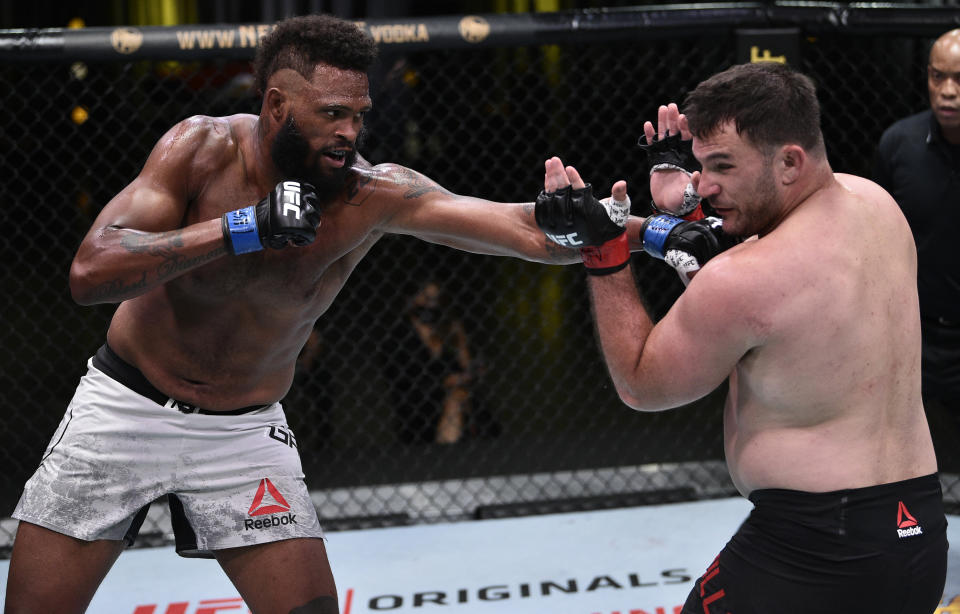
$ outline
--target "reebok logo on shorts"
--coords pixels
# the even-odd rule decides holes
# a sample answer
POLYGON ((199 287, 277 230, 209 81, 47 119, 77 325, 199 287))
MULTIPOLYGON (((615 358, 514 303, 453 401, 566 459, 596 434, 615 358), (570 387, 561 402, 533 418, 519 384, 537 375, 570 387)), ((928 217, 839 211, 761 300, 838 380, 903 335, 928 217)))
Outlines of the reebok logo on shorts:
POLYGON ((899 538, 905 538, 923 534, 922 528, 917 521, 908 510, 903 502, 899 501, 898 507, 897 522, 898 527, 897 532, 899 538))
POLYGON ((290 506, 282 495, 269 479, 263 478, 260 483, 248 512, 251 517, 266 515, 271 515, 286 512, 286 515, 254 520, 250 518, 244 519, 244 530, 259 529, 265 529, 282 525, 296 524, 296 515, 289 513, 290 506))

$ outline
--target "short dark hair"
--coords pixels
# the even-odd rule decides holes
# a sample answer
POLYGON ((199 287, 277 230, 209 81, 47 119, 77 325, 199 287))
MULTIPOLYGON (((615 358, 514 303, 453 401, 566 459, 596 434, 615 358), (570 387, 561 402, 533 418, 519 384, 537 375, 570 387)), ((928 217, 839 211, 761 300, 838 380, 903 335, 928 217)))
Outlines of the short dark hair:
POLYGON ((291 18, 278 22, 273 30, 261 40, 254 62, 254 73, 259 93, 264 94, 269 77, 280 69, 289 68, 309 79, 315 66, 321 62, 341 69, 367 72, 377 57, 377 47, 372 37, 354 23, 328 15, 310 15, 291 18))
POLYGON ((773 62, 760 62, 736 65, 701 82, 685 99, 683 109, 692 133, 699 138, 708 137, 717 131, 724 122, 733 121, 738 134, 745 136, 754 145, 765 150, 789 143, 795 143, 807 150, 823 152, 823 139, 820 127, 820 109, 813 80, 784 64, 773 62))

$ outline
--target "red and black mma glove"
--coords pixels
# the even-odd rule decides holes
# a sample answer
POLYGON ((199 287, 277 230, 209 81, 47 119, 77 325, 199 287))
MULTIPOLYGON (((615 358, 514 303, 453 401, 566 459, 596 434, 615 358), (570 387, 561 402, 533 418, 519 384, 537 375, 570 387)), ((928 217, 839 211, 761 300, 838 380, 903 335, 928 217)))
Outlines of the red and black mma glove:
MULTIPOLYGON (((689 178, 693 172, 701 170, 701 166, 692 153, 692 139, 682 140, 680 134, 673 134, 659 139, 656 135, 653 143, 646 143, 645 135, 639 138, 638 145, 646 155, 650 174, 663 170, 675 170, 685 173, 689 178)), ((677 216, 689 221, 695 221, 705 218, 701 204, 702 199, 693 187, 692 183, 688 183, 684 191, 683 203, 679 211, 673 212, 666 211, 657 206, 655 202, 651 200, 651 206, 654 212, 677 216)))
POLYGON ((552 192, 541 192, 535 201, 535 218, 538 225, 549 239, 562 246, 579 248, 588 273, 594 275, 607 275, 625 268, 629 262, 630 253, 625 231, 626 221, 630 211, 630 200, 618 201, 608 198, 598 201, 593 197, 590 183, 577 190, 567 186, 552 192))
POLYGON ((641 228, 641 238, 644 251, 656 258, 663 260, 676 270, 685 282, 689 279, 688 274, 699 269, 714 256, 741 242, 740 238, 725 234, 722 229, 722 220, 714 217, 708 217, 691 222, 669 214, 659 214, 646 218, 641 228))
POLYGON ((222 229, 227 249, 235 255, 261 250, 265 247, 281 249, 290 244, 302 247, 313 242, 316 236, 316 229, 320 222, 320 214, 316 206, 318 201, 315 188, 311 184, 294 180, 286 180, 277 184, 275 188, 257 204, 225 213, 222 217, 222 229))

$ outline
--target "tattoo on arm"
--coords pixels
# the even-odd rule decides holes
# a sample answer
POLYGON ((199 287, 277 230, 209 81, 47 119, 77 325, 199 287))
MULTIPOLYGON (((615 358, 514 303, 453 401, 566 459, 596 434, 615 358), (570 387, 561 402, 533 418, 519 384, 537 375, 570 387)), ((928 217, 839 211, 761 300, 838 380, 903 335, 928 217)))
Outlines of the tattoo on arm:
MULTIPOLYGON (((561 264, 575 263, 581 260, 579 249, 562 246, 555 242, 544 236, 544 249, 547 253, 552 261, 561 264)), ((523 213, 533 220, 535 217, 535 203, 523 203, 523 213)))
POLYGON ((106 282, 95 288, 91 294, 91 298, 95 303, 104 300, 109 301, 128 296, 134 296, 142 290, 147 287, 147 274, 145 271, 139 280, 125 285, 123 280, 117 279, 106 282))
MULTIPOLYGON (((182 229, 153 234, 134 232, 122 232, 119 243, 126 252, 133 254, 144 254, 161 259, 153 271, 156 278, 155 283, 162 283, 187 271, 223 256, 227 251, 225 246, 220 245, 205 253, 188 257, 181 253, 181 248, 185 246, 182 229)), ((95 299, 120 299, 137 295, 152 285, 148 280, 148 271, 144 271, 139 280, 129 283, 122 279, 115 279, 100 285, 94 292, 95 299)), ((120 232, 120 228, 110 226, 111 231, 120 232)))
MULTIPOLYGON (((154 234, 131 232, 124 233, 120 239, 122 247, 130 253, 143 253, 161 256, 173 249, 183 247, 182 229, 154 234)), ((118 232, 119 228, 111 227, 118 232)))
POLYGON ((409 169, 403 168, 395 173, 395 178, 398 184, 405 187, 406 191, 402 194, 404 199, 413 199, 418 198, 428 193, 437 191, 444 192, 448 191, 424 176, 409 169))
POLYGON ((204 264, 225 254, 226 250, 225 246, 220 246, 206 253, 191 257, 185 256, 177 251, 185 246, 182 229, 177 230, 150 235, 143 233, 124 234, 119 241, 124 249, 130 253, 145 254, 161 258, 161 262, 157 265, 156 270, 158 281, 164 281, 192 268, 204 264))
POLYGON ((157 266, 157 275, 160 282, 176 276, 183 272, 201 265, 220 257, 226 253, 226 249, 223 245, 209 252, 188 258, 173 252, 164 255, 164 260, 157 266))
POLYGON ((345 187, 345 203, 353 205, 360 205, 376 190, 376 180, 372 175, 367 173, 353 172, 348 178, 345 187))
POLYGON ((566 247, 559 245, 544 236, 544 249, 553 261, 559 264, 564 264, 577 262, 581 260, 579 249, 566 247))

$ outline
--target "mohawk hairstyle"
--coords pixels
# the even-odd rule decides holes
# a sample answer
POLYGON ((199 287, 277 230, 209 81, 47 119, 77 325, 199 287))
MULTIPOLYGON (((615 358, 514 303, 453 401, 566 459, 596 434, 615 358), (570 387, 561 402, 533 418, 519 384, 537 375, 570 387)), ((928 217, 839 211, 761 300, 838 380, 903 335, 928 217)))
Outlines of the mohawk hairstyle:
POLYGON ((288 19, 278 22, 275 27, 261 42, 254 61, 254 72, 258 93, 262 95, 266 90, 266 85, 270 76, 279 70, 289 67, 308 79, 317 63, 325 63, 341 69, 367 72, 377 57, 377 47, 372 38, 354 23, 328 15, 307 15, 288 19))

